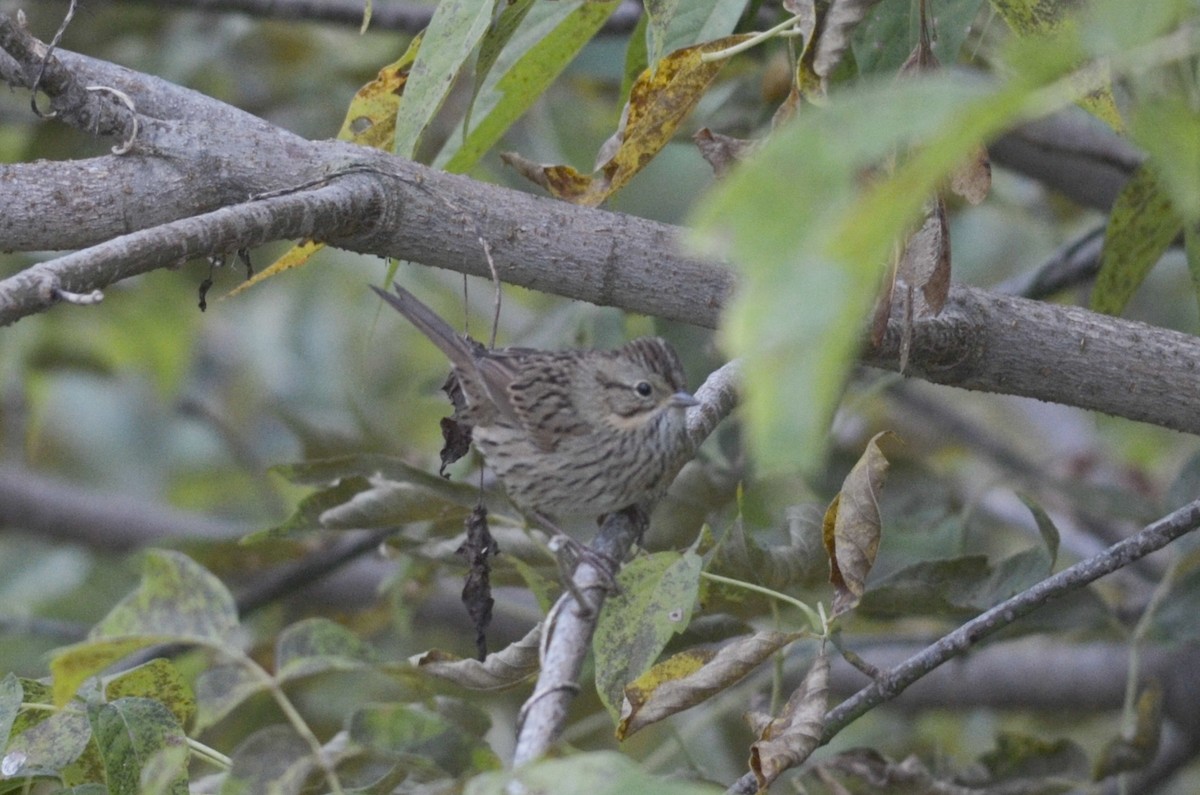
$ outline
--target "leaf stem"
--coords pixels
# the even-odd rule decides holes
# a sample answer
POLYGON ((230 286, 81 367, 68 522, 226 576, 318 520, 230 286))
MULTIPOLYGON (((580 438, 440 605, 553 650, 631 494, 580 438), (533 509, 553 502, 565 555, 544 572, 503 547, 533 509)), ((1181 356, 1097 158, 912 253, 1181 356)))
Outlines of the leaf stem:
POLYGON ((238 661, 264 684, 289 722, 300 737, 308 744, 334 795, 344 795, 344 791, 335 771, 329 762, 319 740, 312 731, 299 712, 287 697, 278 681, 248 656, 240 655, 238 661))
POLYGON ((771 38, 782 35, 799 35, 786 32, 788 28, 800 21, 800 16, 796 15, 765 31, 757 33, 744 41, 721 50, 701 54, 700 61, 705 63, 728 58, 747 50, 771 38))
POLYGON ((706 572, 701 572, 701 576, 713 581, 761 594, 782 601, 795 607, 804 613, 815 633, 819 635, 825 635, 825 622, 820 614, 804 602, 774 590, 743 581, 706 572))

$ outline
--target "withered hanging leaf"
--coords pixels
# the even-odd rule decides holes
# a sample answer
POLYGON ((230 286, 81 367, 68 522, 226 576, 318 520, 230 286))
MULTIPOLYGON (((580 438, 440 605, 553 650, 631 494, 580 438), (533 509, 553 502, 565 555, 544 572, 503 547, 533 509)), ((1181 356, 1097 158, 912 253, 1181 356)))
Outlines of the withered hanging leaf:
POLYGON ((951 174, 950 181, 950 190, 972 205, 979 205, 990 191, 992 174, 990 157, 985 146, 979 145, 972 156, 957 166, 951 174))
POLYGON ((606 146, 614 150, 611 157, 598 165, 594 175, 585 175, 570 166, 540 166, 512 153, 503 154, 504 161, 558 198, 585 206, 597 206, 622 187, 646 166, 669 141, 724 65, 726 59, 704 62, 704 54, 723 50, 748 38, 744 33, 677 50, 663 57, 653 70, 645 70, 632 86, 627 107, 623 114, 624 124, 606 146))
POLYGON ((944 200, 939 196, 932 202, 920 227, 909 237, 897 271, 897 280, 916 289, 910 319, 920 319, 938 316, 943 308, 950 289, 951 261, 949 231, 944 200))
POLYGON ((491 534, 488 525, 486 508, 479 504, 465 522, 467 532, 466 539, 456 552, 467 558, 469 568, 462 592, 461 597, 475 628, 478 660, 483 661, 487 655, 486 628, 490 624, 494 602, 490 586, 490 559, 499 553, 499 546, 491 534))
POLYGON ((706 127, 694 134, 693 139, 700 153, 713 169, 715 176, 720 178, 736 163, 749 156, 761 145, 759 141, 741 139, 713 132, 706 127))
POLYGON ((696 705, 725 690, 742 679, 784 646, 802 636, 798 633, 762 632, 736 639, 714 652, 707 650, 690 650, 673 656, 655 665, 627 685, 616 734, 618 740, 624 740, 639 729, 696 705))
POLYGON ((798 689, 792 694, 779 717, 767 724, 759 733, 759 738, 751 747, 750 766, 757 780, 759 791, 765 790, 783 772, 805 761, 819 743, 824 730, 824 718, 828 703, 828 683, 830 664, 827 652, 823 645, 808 673, 798 689))
POLYGON ((410 658, 409 662, 427 673, 468 689, 480 691, 492 691, 503 690, 520 684, 536 673, 539 667, 538 652, 542 627, 540 622, 525 636, 499 652, 490 655, 483 661, 463 658, 436 649, 410 658))
POLYGON ((441 388, 449 399, 454 409, 452 416, 442 418, 440 425, 444 442, 440 455, 440 462, 439 474, 447 478, 446 468, 463 457, 469 452, 472 439, 472 425, 463 419, 467 409, 465 396, 455 372, 451 371, 441 388))
POLYGON ((841 615, 857 605, 865 590, 865 582, 873 565, 878 549, 881 531, 878 495, 882 488, 889 465, 878 446, 881 437, 894 435, 890 431, 878 434, 869 441, 862 455, 845 479, 841 490, 831 503, 824 521, 824 540, 830 563, 830 580, 835 589, 834 616, 841 615))

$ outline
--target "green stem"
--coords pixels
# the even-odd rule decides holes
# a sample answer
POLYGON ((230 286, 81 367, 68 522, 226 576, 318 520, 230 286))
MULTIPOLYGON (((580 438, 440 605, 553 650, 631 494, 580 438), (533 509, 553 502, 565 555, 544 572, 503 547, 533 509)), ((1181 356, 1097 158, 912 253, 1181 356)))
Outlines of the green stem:
POLYGON ((750 583, 706 572, 701 572, 701 576, 707 579, 758 593, 782 601, 795 607, 803 612, 813 628, 814 633, 821 635, 825 634, 825 623, 817 611, 802 601, 770 589, 750 583))
POLYGON ((269 691, 286 718, 300 737, 308 744, 334 795, 345 795, 336 773, 326 757, 320 742, 298 711, 287 697, 279 683, 273 677, 250 658, 243 655, 238 660, 260 680, 269 691))
POLYGON ((799 15, 792 17, 777 25, 765 31, 755 34, 745 41, 736 44, 722 50, 702 54, 699 59, 705 63, 728 58, 739 53, 747 50, 771 38, 784 34, 786 30, 800 21, 799 15))

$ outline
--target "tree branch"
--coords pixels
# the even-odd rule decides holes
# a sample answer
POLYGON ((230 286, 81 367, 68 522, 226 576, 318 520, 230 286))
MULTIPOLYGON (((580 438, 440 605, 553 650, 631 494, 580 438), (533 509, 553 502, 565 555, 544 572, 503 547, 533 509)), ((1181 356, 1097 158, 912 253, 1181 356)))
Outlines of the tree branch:
POLYGON ((887 672, 884 678, 863 689, 827 713, 822 742, 827 742, 853 721, 874 707, 893 698, 932 670, 969 649, 979 641, 1006 627, 1050 601, 1078 589, 1163 547, 1200 526, 1200 499, 1188 504, 1146 527, 1137 534, 1114 545, 1104 552, 1074 565, 1048 578, 1019 594, 991 608, 887 672))
MULTIPOLYGON (((1102 315, 1077 307, 1055 305, 991 293, 959 285, 952 288, 949 302, 940 317, 915 321, 907 373, 932 382, 973 390, 1029 397, 1089 409, 1195 434, 1200 433, 1200 417, 1194 397, 1200 393, 1200 338, 1128 320, 1102 315)), ((901 323, 892 322, 880 347, 863 354, 865 364, 898 371, 902 336, 901 323)))
MULTIPOLYGON (((311 236, 354 251, 404 259, 484 277, 491 273, 483 242, 488 241, 501 280, 538 290, 712 328, 735 283, 727 268, 680 254, 680 228, 617 213, 567 204, 435 171, 387 154, 340 142, 308 142, 199 94, 69 53, 59 58, 84 83, 103 82, 126 92, 146 119, 135 153, 72 163, 0 166, 0 181, 20 189, 0 193, 0 249, 31 250, 83 245, 95 246, 0 281, 0 325, 46 309, 52 301, 53 274, 68 291, 87 295, 135 272, 175 265, 184 255, 228 253, 276 236, 311 236), (125 237, 130 224, 163 228, 125 237), (208 135, 223 135, 220 147, 204 146, 208 135), (168 224, 191 216, 194 226, 168 224)), ((908 372, 937 383, 1054 401, 1194 433, 1200 431, 1195 395, 1200 394, 1200 342, 1190 336, 1089 312, 956 287, 941 317, 917 322, 908 372)), ((897 321, 880 347, 864 356, 867 364, 897 370, 901 332, 897 321)))
MULTIPOLYGON (((197 11, 243 13, 258 17, 283 19, 292 22, 301 21, 328 22, 357 27, 363 24, 364 0, 124 0, 129 2, 197 11)), ((375 0, 369 29, 374 31, 383 30, 417 33, 427 27, 436 6, 409 2, 383 2, 375 0)), ((605 35, 628 33, 635 27, 641 14, 641 4, 635 0, 626 0, 608 19, 600 32, 605 35)))

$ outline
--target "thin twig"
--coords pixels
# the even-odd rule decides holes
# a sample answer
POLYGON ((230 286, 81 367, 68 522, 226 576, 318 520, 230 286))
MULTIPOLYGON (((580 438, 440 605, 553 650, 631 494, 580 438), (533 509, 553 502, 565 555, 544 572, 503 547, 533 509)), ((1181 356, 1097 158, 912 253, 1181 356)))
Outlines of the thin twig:
POLYGON ((893 698, 926 674, 971 647, 984 638, 1006 627, 1050 601, 1079 589, 1159 549, 1200 526, 1200 500, 1196 500, 1149 525, 1138 533, 1110 547, 1103 552, 1069 567, 990 609, 889 671, 884 678, 861 690, 827 713, 823 743, 827 742, 853 721, 874 707, 893 698))

